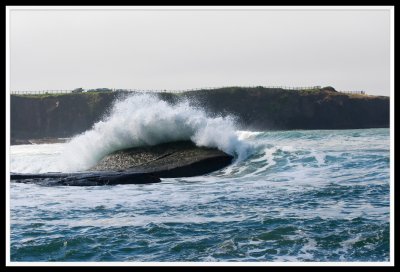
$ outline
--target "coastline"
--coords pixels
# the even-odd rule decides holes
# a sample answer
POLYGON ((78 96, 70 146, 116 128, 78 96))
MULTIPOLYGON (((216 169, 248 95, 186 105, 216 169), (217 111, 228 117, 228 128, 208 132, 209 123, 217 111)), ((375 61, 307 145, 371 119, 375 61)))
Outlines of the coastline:
POLYGON ((261 131, 268 130, 323 129, 345 129, 386 128, 390 126, 390 97, 340 93, 331 87, 305 90, 292 90, 288 89, 256 87, 252 88, 232 87, 225 88, 197 90, 178 93, 170 92, 142 93, 126 91, 31 95, 11 95, 11 142, 16 143, 32 139, 55 138, 69 138, 88 130, 96 123, 106 116, 114 103, 132 95, 152 95, 169 104, 174 105, 183 101, 188 101, 192 106, 203 109, 209 116, 233 117, 237 124, 237 128, 241 130, 261 131))

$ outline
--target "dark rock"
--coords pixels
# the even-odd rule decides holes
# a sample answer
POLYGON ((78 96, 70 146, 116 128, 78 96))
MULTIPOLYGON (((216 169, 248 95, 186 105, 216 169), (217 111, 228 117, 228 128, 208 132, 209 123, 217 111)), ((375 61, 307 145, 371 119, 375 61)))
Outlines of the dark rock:
POLYGON ((29 140, 23 139, 19 139, 11 138, 10 144, 13 145, 25 145, 32 144, 29 140))
POLYGON ((160 178, 184 177, 188 177, 207 174, 220 169, 228 165, 232 162, 233 157, 223 152, 216 149, 195 146, 192 142, 183 141, 147 147, 132 148, 118 151, 110 154, 105 157, 94 167, 85 172, 69 173, 22 174, 14 173, 11 174, 11 181, 22 183, 34 183, 42 185, 51 186, 63 185, 68 186, 91 186, 125 184, 137 184, 156 183, 161 181, 160 178))
POLYGON ((33 144, 45 144, 60 143, 64 143, 69 139, 67 138, 43 138, 41 139, 30 139, 29 142, 33 144))
POLYGON ((139 184, 156 183, 161 181, 160 178, 150 174, 139 173, 131 171, 117 172, 119 171, 106 171, 102 172, 88 172, 66 173, 57 173, 35 174, 21 174, 11 173, 10 181, 22 183, 34 183, 42 185, 51 186, 63 185, 66 186, 93 186, 106 185, 129 184, 139 184))
POLYGON ((10 144, 13 145, 20 145, 39 144, 45 144, 60 143, 64 143, 70 138, 50 138, 32 139, 19 139, 11 138, 10 144))
POLYGON ((182 141, 151 146, 127 149, 115 152, 106 156, 94 167, 90 170, 97 171, 115 171, 128 169, 143 173, 150 173, 156 176, 164 178, 175 177, 188 177, 207 174, 220 169, 228 165, 232 162, 233 157, 223 152, 216 149, 203 147, 198 147, 190 141, 182 141))

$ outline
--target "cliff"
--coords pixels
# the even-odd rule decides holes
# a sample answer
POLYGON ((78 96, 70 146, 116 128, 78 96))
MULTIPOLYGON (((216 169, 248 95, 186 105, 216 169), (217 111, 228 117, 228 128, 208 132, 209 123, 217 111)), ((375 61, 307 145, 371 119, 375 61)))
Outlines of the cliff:
MULTIPOLYGON (((332 88, 327 88, 304 90, 295 90, 275 89, 259 87, 251 88, 232 87, 210 90, 203 90, 180 93, 159 93, 160 98, 171 103, 175 103, 181 99, 188 99, 194 104, 202 107, 211 115, 236 115, 240 129, 260 130, 273 129, 341 129, 380 128, 389 127, 389 97, 345 94, 337 92, 332 88)), ((18 139, 53 137, 69 137, 87 130, 105 115, 115 99, 129 94, 126 92, 95 92, 91 93, 77 93, 50 95, 11 95, 11 136, 12 142, 18 139)))
POLYGON ((11 105, 11 120, 10 124, 11 128, 11 140, 35 138, 56 137, 70 137, 74 135, 85 131, 90 128, 93 124, 101 119, 110 107, 117 96, 116 93, 84 93, 80 94, 35 95, 30 96, 28 95, 21 96, 17 95, 11 95, 10 103, 11 105))

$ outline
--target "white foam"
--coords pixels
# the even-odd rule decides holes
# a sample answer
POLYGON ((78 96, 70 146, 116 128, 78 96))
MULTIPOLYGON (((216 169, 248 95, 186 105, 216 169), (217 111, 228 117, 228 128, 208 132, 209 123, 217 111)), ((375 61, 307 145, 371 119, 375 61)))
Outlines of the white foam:
POLYGON ((59 171, 60 168, 58 164, 63 144, 59 143, 54 144, 26 145, 19 145, 11 146, 10 151, 10 168, 11 172, 22 173, 35 173, 54 172, 59 171))
POLYGON ((277 150, 276 146, 272 148, 264 150, 264 154, 261 158, 253 160, 251 161, 254 162, 264 162, 265 164, 264 166, 260 166, 257 170, 258 171, 253 172, 252 175, 256 175, 265 171, 269 168, 275 165, 276 163, 273 158, 274 158, 274 155, 273 155, 277 150))
POLYGON ((255 138, 257 136, 263 133, 264 132, 250 131, 237 131, 236 133, 237 135, 240 140, 249 139, 255 138))
POLYGON ((238 137, 233 118, 227 117, 209 117, 203 110, 190 106, 187 101, 172 105, 150 94, 131 95, 125 100, 116 102, 108 117, 94 125, 92 129, 70 140, 66 145, 61 157, 61 171, 75 171, 84 170, 93 166, 103 157, 111 152, 124 148, 151 145, 180 140, 192 140, 196 145, 201 146, 215 147, 242 160, 248 156, 251 147, 238 137))

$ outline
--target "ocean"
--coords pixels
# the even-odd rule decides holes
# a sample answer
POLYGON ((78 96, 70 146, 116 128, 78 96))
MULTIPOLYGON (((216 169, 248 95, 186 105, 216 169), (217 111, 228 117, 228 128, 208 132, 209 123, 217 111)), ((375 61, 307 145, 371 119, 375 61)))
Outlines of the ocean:
POLYGON ((186 102, 171 106, 153 96, 135 96, 116 103, 108 116, 88 131, 64 143, 10 146, 10 171, 20 173, 32 173, 81 171, 93 165, 105 154, 125 147, 149 145, 165 142, 189 139, 198 145, 215 147, 236 157, 230 166, 207 175, 187 178, 164 178, 158 184, 81 187, 10 183, 10 261, 90 262, 277 262, 355 262, 389 262, 390 251, 390 129, 332 130, 248 131, 236 129, 235 117, 208 116, 206 112, 186 102))

